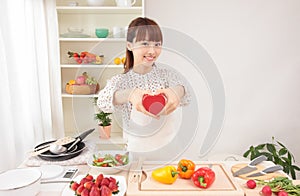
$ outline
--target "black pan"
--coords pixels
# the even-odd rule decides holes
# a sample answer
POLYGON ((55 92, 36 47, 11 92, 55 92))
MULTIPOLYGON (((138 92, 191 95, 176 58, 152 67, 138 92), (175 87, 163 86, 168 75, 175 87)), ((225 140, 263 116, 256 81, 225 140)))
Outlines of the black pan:
MULTIPOLYGON (((79 155, 85 148, 85 143, 81 141, 82 142, 79 142, 71 149, 67 152, 62 154, 54 154, 49 151, 49 150, 45 152, 38 155, 41 159, 49 161, 62 161, 70 159, 75 157, 79 155)), ((48 141, 40 144, 35 147, 35 149, 41 146, 48 144, 52 142, 54 142, 57 140, 51 140, 53 141, 48 141)), ((65 145, 64 146, 68 148, 68 147, 72 145, 72 143, 65 145)))

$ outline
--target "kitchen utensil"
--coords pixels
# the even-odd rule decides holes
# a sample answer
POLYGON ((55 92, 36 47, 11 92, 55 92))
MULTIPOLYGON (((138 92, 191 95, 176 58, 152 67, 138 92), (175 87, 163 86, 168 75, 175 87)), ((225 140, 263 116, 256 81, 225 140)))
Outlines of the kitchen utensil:
MULTIPOLYGON (((72 149, 69 148, 73 145, 69 143, 64 146, 69 149, 71 150, 64 153, 60 154, 54 154, 49 151, 49 149, 37 155, 41 158, 45 160, 54 161, 61 161, 69 159, 79 155, 83 150, 84 150, 85 146, 84 142, 81 141, 96 129, 91 129, 82 133, 78 136, 75 138, 73 138, 73 141, 78 142, 77 144, 72 147, 72 149), (79 143, 78 141, 79 138, 79 143)), ((39 148, 41 145, 45 145, 53 143, 53 141, 49 141, 35 147, 35 148, 39 148)), ((63 143, 62 145, 64 145, 63 143)))
POLYGON ((61 138, 55 141, 56 140, 46 143, 42 144, 34 148, 34 151, 30 152, 29 155, 32 156, 36 156, 42 153, 49 151, 50 147, 50 144, 63 145, 69 144, 70 143, 76 140, 74 139, 76 138, 68 137, 63 137, 65 138, 61 138))
POLYGON ((68 30, 69 33, 79 33, 79 34, 83 32, 85 30, 83 28, 77 27, 69 27, 68 30))
POLYGON ((89 130, 84 132, 80 135, 77 138, 76 136, 76 140, 72 143, 72 145, 67 148, 61 145, 54 144, 56 143, 50 145, 50 149, 48 150, 54 154, 61 154, 67 152, 68 152, 73 149, 73 148, 77 143, 81 141, 88 135, 96 129, 91 129, 89 130))
POLYGON ((96 28, 95 31, 96 36, 99 38, 106 38, 107 37, 109 33, 109 29, 105 28, 96 28))
POLYGON ((106 2, 104 1, 106 0, 87 0, 87 5, 90 6, 104 6, 106 2))
MULTIPOLYGON (((72 148, 75 148, 69 152, 64 153, 60 154, 54 154, 49 151, 44 152, 38 155, 38 157, 44 160, 51 161, 64 161, 75 157, 79 155, 86 147, 85 143, 84 142, 80 142, 72 148)), ((51 142, 53 141, 48 141, 51 142)), ((46 141, 45 143, 47 143, 46 141)))
POLYGON ((125 32, 123 28, 118 26, 114 26, 112 29, 113 33, 113 37, 116 38, 126 37, 125 36, 124 32, 125 32))
POLYGON ((264 175, 270 173, 272 173, 279 170, 283 170, 283 167, 280 165, 274 165, 276 166, 272 166, 265 169, 256 173, 246 176, 248 178, 256 177, 264 175))
MULTIPOLYGON (((153 170, 160 167, 164 167, 165 163, 153 162, 146 161, 143 163, 142 170, 143 170, 141 180, 137 180, 139 179, 138 173, 136 171, 136 167, 132 166, 133 170, 131 169, 128 174, 127 190, 126 195, 129 196, 135 195, 152 196, 157 196, 166 195, 172 196, 176 195, 179 196, 183 195, 187 196, 192 195, 205 196, 213 196, 220 195, 224 196, 235 195, 245 195, 242 189, 237 183, 229 174, 229 173, 223 165, 218 163, 211 163, 211 168, 216 174, 216 178, 213 184, 207 189, 201 190, 197 187, 189 180, 178 178, 171 186, 168 184, 163 184, 153 179, 151 175, 153 170)), ((210 163, 206 164, 202 162, 195 162, 196 168, 205 167, 209 167, 210 163)), ((177 162, 167 164, 177 167, 177 162)))
POLYGON ((240 175, 245 174, 251 172, 255 170, 257 170, 257 169, 256 165, 262 162, 262 161, 266 161, 267 159, 267 157, 263 155, 260 156, 252 160, 248 165, 233 173, 233 176, 236 177, 240 175))
POLYGON ((17 168, 19 169, 14 169, 3 172, 0 175, 0 195, 20 196, 21 195, 37 195, 40 190, 40 182, 42 174, 38 169, 34 168, 17 168))
POLYGON ((50 145, 55 143, 58 142, 65 140, 72 140, 73 142, 74 138, 68 136, 68 137, 61 138, 52 142, 52 143, 47 144, 43 145, 38 146, 40 147, 33 149, 35 150, 31 152, 37 151, 44 148, 51 146, 50 145))
POLYGON ((92 129, 90 129, 82 133, 77 137, 75 138, 78 139, 79 137, 80 141, 84 141, 82 140, 84 139, 96 129, 94 128, 92 129))
POLYGON ((59 154, 63 153, 67 151, 67 148, 61 145, 53 144, 51 144, 49 150, 51 153, 55 154, 59 154))

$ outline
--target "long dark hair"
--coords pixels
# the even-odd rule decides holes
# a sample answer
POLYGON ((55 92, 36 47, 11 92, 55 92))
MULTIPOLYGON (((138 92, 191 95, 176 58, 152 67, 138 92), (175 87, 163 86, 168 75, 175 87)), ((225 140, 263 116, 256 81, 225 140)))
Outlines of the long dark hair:
MULTIPOLYGON (((162 42, 163 38, 161 30, 157 23, 155 21, 145 17, 139 17, 135 19, 129 24, 127 35, 127 42, 129 42, 133 43, 133 39, 136 38, 135 41, 146 41, 147 38, 147 41, 162 42)), ((132 51, 128 50, 128 48, 126 48, 126 60, 124 64, 124 73, 128 72, 129 70, 133 68, 134 60, 132 51)))

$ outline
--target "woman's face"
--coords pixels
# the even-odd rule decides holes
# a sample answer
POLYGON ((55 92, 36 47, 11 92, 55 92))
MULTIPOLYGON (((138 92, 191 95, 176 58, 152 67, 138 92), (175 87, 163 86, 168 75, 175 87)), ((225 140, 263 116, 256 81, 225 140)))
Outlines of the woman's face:
POLYGON ((131 44, 131 49, 133 53, 134 61, 134 66, 140 66, 140 65, 148 67, 152 67, 153 64, 159 56, 161 52, 161 47, 162 43, 161 42, 149 41, 141 41, 135 42, 135 39, 133 43, 129 43, 131 44))

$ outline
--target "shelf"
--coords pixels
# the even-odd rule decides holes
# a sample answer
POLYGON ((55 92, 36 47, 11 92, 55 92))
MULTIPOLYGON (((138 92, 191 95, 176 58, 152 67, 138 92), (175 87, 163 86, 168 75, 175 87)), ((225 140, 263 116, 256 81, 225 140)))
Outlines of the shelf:
POLYGON ((76 95, 70 94, 63 92, 62 95, 63 98, 93 98, 98 97, 98 96, 97 92, 96 94, 82 95, 76 95))
MULTIPOLYGON (((61 94, 63 119, 65 134, 74 135, 74 130, 83 129, 92 125, 98 128, 97 124, 93 118, 94 113, 96 108, 91 102, 98 97, 98 93, 86 95, 75 95, 66 93, 65 85, 71 78, 74 79, 81 73, 86 72, 91 76, 97 76, 97 81, 100 87, 100 90, 104 88, 108 80, 117 74, 123 73, 124 68, 124 64, 115 65, 113 60, 117 57, 123 58, 126 46, 126 38, 124 35, 120 38, 113 36, 112 30, 114 26, 118 26, 124 28, 124 32, 130 21, 134 18, 144 15, 144 11, 143 0, 138 0, 134 7, 118 7, 114 5, 114 0, 110 0, 109 6, 87 6, 86 0, 78 1, 80 6, 68 6, 68 0, 56 0, 56 10, 57 24, 59 36, 57 40, 59 47, 60 63, 56 66, 59 66, 61 76, 60 81, 61 85, 60 90, 61 94), (87 51, 98 55, 103 54, 102 64, 77 64, 74 58, 69 58, 68 51, 80 52, 81 51, 87 51), (95 34, 95 28, 104 27, 111 30, 106 38, 98 38, 95 34), (77 27, 85 30, 81 34, 73 34, 68 31, 70 27, 77 27)), ((123 138, 123 129, 118 124, 114 124, 110 139, 100 139, 98 131, 96 131, 88 137, 95 145, 101 149, 106 148, 117 148, 127 146, 127 140, 123 138)))
POLYGON ((141 14, 142 10, 142 7, 129 7, 131 8, 125 7, 107 6, 97 6, 93 7, 89 6, 57 6, 57 12, 60 14, 141 14))
POLYGON ((119 68, 123 69, 123 65, 119 65, 103 64, 61 64, 61 68, 98 68, 102 69, 107 68, 119 68))
POLYGON ((59 38, 59 41, 62 42, 84 42, 82 41, 87 42, 123 42, 127 40, 124 38, 59 38))

